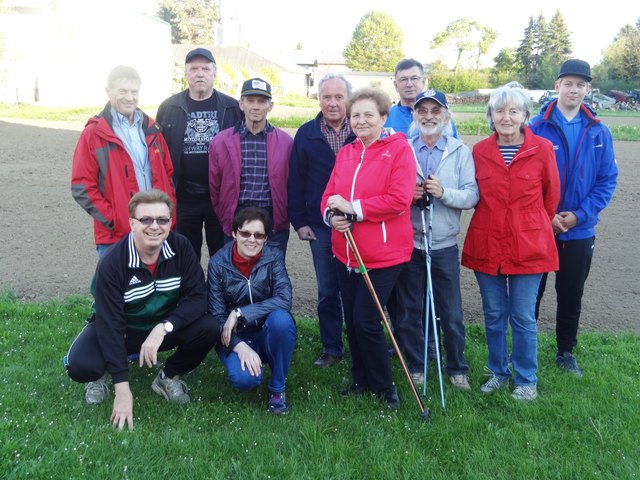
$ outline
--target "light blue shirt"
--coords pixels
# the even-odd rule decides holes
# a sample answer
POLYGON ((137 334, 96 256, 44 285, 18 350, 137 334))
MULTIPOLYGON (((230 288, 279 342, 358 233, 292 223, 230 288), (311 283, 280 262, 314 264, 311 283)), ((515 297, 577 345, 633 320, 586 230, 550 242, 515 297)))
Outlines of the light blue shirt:
POLYGON ((113 122, 112 128, 115 134, 122 142, 133 163, 138 187, 140 191, 146 191, 152 189, 152 174, 150 164, 148 157, 148 149, 145 136, 142 127, 142 114, 138 109, 134 113, 134 120, 131 125, 128 119, 123 115, 118 112, 112 106, 111 111, 113 122))
POLYGON ((435 145, 431 148, 428 147, 422 139, 418 136, 412 139, 412 146, 423 174, 423 178, 427 179, 430 174, 435 174, 443 155, 447 143, 445 135, 441 135, 435 145))

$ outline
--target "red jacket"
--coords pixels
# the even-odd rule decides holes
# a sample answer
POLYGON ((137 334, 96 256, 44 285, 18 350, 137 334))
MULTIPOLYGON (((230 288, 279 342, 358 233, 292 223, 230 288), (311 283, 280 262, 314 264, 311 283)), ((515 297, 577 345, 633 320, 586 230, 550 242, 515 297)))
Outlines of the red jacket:
MULTIPOLYGON (((409 261, 413 248, 413 230, 410 217, 410 206, 415 188, 416 164, 413 152, 403 133, 398 133, 376 141, 367 147, 358 139, 339 150, 334 167, 321 201, 321 209, 323 216, 328 198, 337 193, 349 201, 360 200, 364 221, 354 223, 353 236, 366 268, 385 268, 409 261)), ((349 267, 358 268, 357 262, 349 250, 344 235, 332 229, 332 250, 337 259, 349 267)))
POLYGON ((535 135, 526 127, 524 142, 512 161, 511 165, 507 167, 497 145, 497 133, 474 146, 473 153, 480 196, 465 239, 461 264, 475 271, 492 275, 503 274, 533 274, 558 270, 558 257, 551 222, 555 214, 560 195, 559 178, 552 144, 544 138, 535 135))
MULTIPOLYGON (((94 218, 94 236, 96 244, 112 244, 130 232, 128 206, 129 199, 139 191, 132 161, 124 146, 111 127, 112 120, 108 103, 102 113, 89 119, 79 139, 73 156, 71 188, 73 198, 94 218)), ((169 194, 175 205, 175 193, 171 179, 173 170, 167 145, 157 124, 143 113, 142 126, 145 133, 152 176, 152 186, 169 194)))
MULTIPOLYGON (((242 167, 242 157, 239 126, 235 126, 221 131, 212 140, 209 146, 209 176, 210 196, 213 208, 225 234, 230 237, 232 233, 233 218, 237 209, 240 192, 240 186, 242 167)), ((289 159, 293 143, 291 136, 279 128, 272 128, 266 135, 268 178, 273 206, 273 231, 289 231, 289 223, 287 211, 287 183, 289 167, 289 159)))

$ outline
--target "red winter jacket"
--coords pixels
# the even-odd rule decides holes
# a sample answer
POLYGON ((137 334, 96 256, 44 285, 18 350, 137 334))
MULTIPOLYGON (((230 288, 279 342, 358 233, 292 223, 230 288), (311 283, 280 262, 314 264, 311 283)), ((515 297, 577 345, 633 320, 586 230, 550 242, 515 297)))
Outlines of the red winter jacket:
MULTIPOLYGON (((90 118, 80 136, 73 156, 71 188, 73 199, 94 218, 94 236, 96 244, 113 244, 130 232, 128 206, 129 199, 139 191, 132 161, 124 146, 111 128, 112 120, 109 103, 98 116, 90 118)), ((172 179, 173 169, 167 145, 160 132, 160 127, 143 112, 142 126, 145 133, 152 176, 152 187, 168 193, 175 205, 175 195, 172 179)))
POLYGON ((473 153, 480 196, 465 239, 461 264, 475 271, 492 275, 503 274, 533 274, 558 270, 558 257, 551 222, 555 214, 560 195, 559 178, 552 143, 543 138, 535 135, 526 127, 524 142, 508 168, 497 146, 497 133, 474 146, 473 153))
MULTIPOLYGON (((367 147, 358 139, 339 150, 334 167, 321 201, 321 213, 324 214, 328 198, 337 193, 349 201, 360 200, 364 221, 355 223, 352 233, 365 266, 370 269, 390 267, 409 261, 413 248, 413 230, 410 217, 410 206, 415 188, 416 164, 413 152, 403 133, 398 133, 376 141, 367 147)), ((357 262, 348 248, 345 235, 332 229, 332 250, 337 259, 349 267, 358 268, 357 262)))

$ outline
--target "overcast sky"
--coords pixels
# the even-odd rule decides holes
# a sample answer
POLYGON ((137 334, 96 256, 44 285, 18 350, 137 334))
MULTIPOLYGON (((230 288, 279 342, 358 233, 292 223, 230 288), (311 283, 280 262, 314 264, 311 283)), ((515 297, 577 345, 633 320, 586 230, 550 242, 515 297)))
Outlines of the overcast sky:
POLYGON ((573 41, 574 56, 594 64, 600 61, 602 49, 609 45, 622 27, 628 23, 634 24, 640 16, 640 3, 615 0, 597 4, 581 1, 536 0, 532 1, 458 0, 451 2, 434 2, 422 0, 396 2, 389 0, 318 0, 307 2, 296 0, 271 0, 267 1, 249 0, 220 0, 225 27, 224 34, 229 43, 237 43, 238 37, 256 51, 293 50, 299 41, 304 48, 314 51, 341 51, 350 40, 354 29, 362 16, 372 10, 379 10, 391 15, 404 33, 404 53, 426 63, 437 59, 438 53, 430 50, 429 44, 435 34, 445 29, 448 23, 463 17, 469 17, 499 32, 499 36, 488 58, 492 59, 502 47, 517 47, 531 16, 537 18, 541 12, 548 22, 558 7, 566 22, 573 41))

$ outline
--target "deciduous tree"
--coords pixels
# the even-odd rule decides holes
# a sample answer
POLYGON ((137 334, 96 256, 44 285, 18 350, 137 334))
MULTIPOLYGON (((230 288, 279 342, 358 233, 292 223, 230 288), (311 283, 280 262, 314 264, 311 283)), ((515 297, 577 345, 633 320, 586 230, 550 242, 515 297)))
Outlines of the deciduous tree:
POLYGON ((158 16, 169 23, 171 25, 172 43, 203 44, 213 44, 215 27, 219 20, 219 12, 217 0, 159 0, 158 16))
POLYGON ((469 18, 461 18, 448 24, 444 31, 437 33, 431 41, 431 48, 438 48, 453 47, 457 55, 454 72, 461 66, 461 61, 464 54, 473 57, 474 66, 477 70, 480 65, 480 57, 487 53, 497 38, 497 32, 469 18))
POLYGON ((363 16, 355 28, 352 39, 345 48, 343 53, 349 67, 354 70, 377 71, 388 72, 394 70, 397 63, 403 56, 402 46, 403 34, 391 16, 381 12, 373 11, 363 16))

